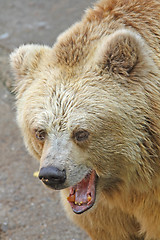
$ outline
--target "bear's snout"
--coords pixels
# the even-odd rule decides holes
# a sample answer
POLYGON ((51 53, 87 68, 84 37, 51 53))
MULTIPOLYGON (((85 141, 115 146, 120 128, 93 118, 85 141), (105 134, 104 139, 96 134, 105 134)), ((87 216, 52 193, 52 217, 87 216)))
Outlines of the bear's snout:
POLYGON ((46 166, 48 167, 42 167, 40 170, 39 175, 39 179, 43 181, 42 182, 46 185, 51 188, 56 189, 60 188, 60 184, 61 185, 65 182, 66 178, 66 173, 65 169, 61 170, 56 167, 50 166, 46 166))

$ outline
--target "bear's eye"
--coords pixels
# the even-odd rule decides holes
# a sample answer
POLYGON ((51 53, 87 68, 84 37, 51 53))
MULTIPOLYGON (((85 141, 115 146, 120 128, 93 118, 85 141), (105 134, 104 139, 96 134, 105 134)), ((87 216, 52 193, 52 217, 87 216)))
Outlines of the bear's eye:
POLYGON ((44 130, 35 130, 35 134, 36 138, 40 141, 44 141, 46 136, 46 131, 44 130))
POLYGON ((74 137, 77 142, 81 142, 87 140, 89 136, 89 132, 85 130, 81 129, 83 130, 79 130, 74 133, 74 137))

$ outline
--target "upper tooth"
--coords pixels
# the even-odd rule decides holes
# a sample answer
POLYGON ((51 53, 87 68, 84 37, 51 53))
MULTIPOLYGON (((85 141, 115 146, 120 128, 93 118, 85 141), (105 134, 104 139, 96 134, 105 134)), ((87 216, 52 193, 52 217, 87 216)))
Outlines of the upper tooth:
POLYGON ((50 180, 43 178, 42 177, 42 181, 48 182, 50 180))

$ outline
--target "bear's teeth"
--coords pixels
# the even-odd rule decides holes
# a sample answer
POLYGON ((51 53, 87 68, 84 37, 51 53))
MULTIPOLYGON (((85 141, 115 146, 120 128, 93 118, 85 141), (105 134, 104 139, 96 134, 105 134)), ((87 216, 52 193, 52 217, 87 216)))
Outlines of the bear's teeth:
POLYGON ((92 199, 91 196, 88 196, 87 199, 89 203, 92 199))
POLYGON ((48 182, 50 180, 43 178, 42 179, 43 182, 48 182))
POLYGON ((81 206, 83 204, 82 200, 81 202, 74 202, 75 205, 77 205, 81 206))

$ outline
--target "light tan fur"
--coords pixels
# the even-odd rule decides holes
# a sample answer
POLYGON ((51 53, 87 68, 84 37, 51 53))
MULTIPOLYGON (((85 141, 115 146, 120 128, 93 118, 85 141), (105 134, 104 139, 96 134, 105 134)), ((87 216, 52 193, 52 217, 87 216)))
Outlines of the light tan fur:
POLYGON ((22 46, 11 54, 11 65, 16 78, 15 87, 17 102, 17 119, 23 134, 25 143, 30 153, 40 160, 41 167, 51 164, 61 169, 65 167, 67 174, 67 179, 61 192, 62 201, 68 214, 74 222, 81 226, 90 236, 94 240, 160 240, 160 103, 160 0, 101 0, 92 8, 87 10, 82 20, 74 25, 65 32, 61 34, 52 48, 44 46, 34 45, 22 46), (94 169, 99 177, 97 182, 96 201, 93 207, 80 215, 75 215, 66 199, 69 193, 69 186, 76 184, 86 175, 88 169, 94 169), (87 143, 81 145, 73 140, 73 133, 77 129, 86 129, 90 134, 87 143), (38 141, 35 136, 35 130, 46 130, 47 137, 44 142, 38 141))

